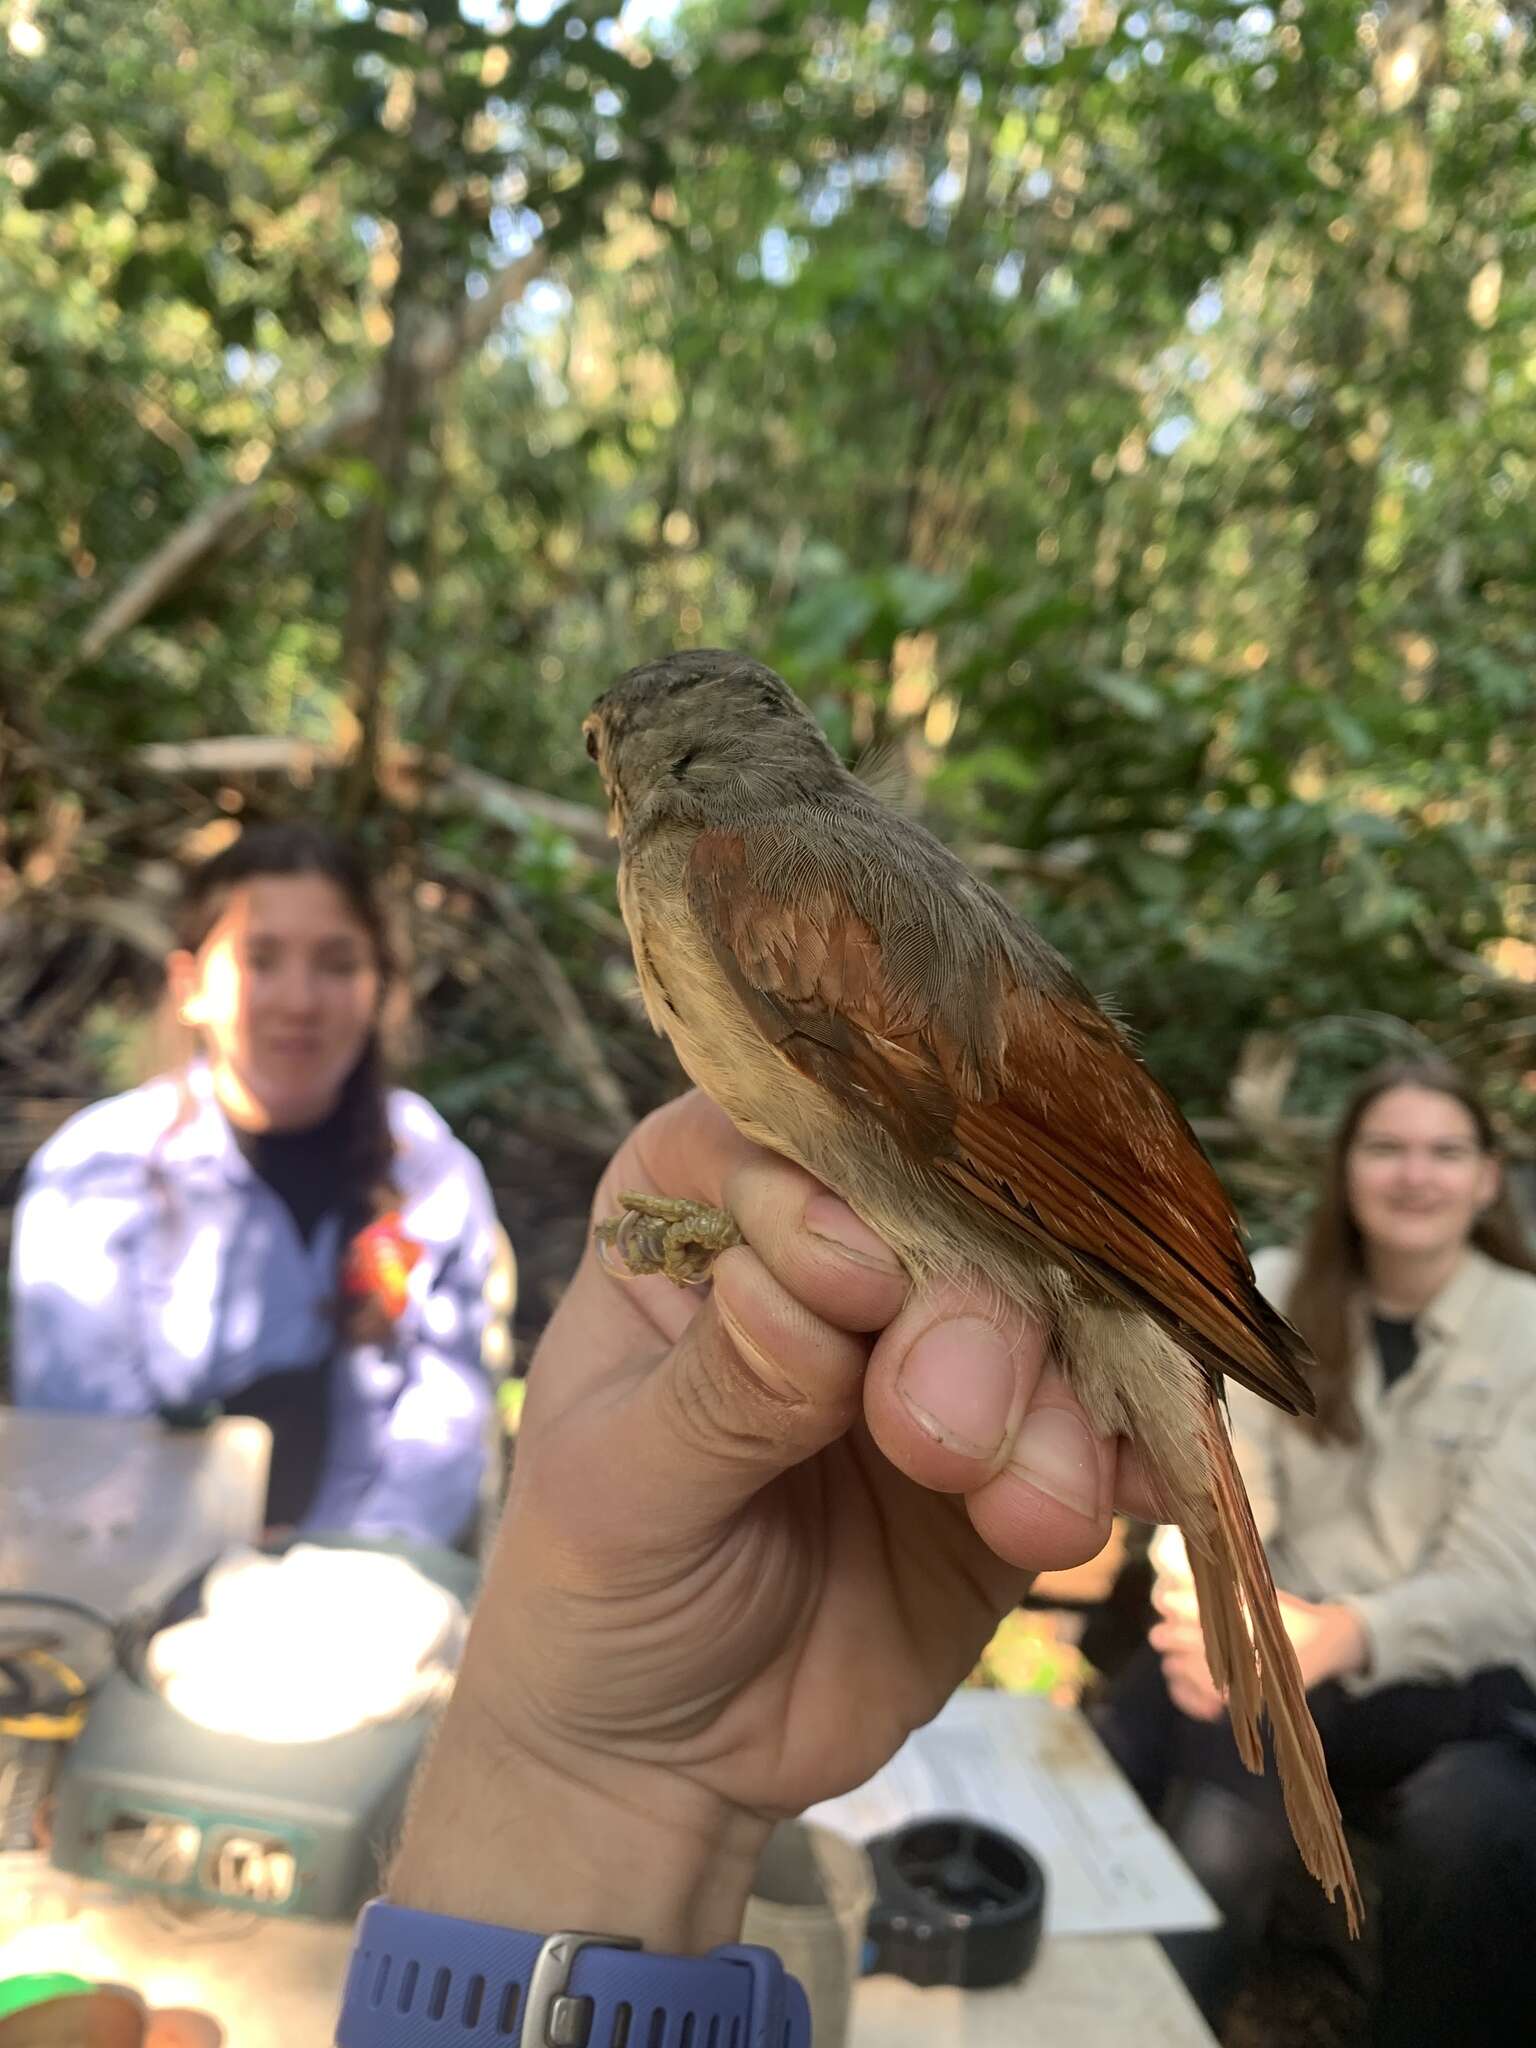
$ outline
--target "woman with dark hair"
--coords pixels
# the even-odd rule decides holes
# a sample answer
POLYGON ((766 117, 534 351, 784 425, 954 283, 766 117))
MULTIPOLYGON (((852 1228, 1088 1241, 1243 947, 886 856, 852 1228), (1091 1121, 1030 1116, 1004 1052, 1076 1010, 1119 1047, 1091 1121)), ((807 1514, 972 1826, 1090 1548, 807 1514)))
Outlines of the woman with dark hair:
POLYGON ((262 1417, 273 1431, 268 1524, 455 1542, 475 1515, 491 1390, 479 1356, 497 1223, 481 1167, 422 1098, 387 1083, 385 1038, 405 992, 386 921, 368 874, 353 851, 316 826, 292 823, 254 827, 189 876, 167 969, 167 1005, 191 1053, 172 1072, 76 1115, 40 1151, 28 1169, 13 1238, 13 1384, 18 1405, 83 1413, 188 1415, 211 1409, 262 1417))
MULTIPOLYGON (((1536 1267, 1506 1193, 1488 1114, 1458 1075, 1436 1061, 1384 1066, 1365 1080, 1343 1114, 1305 1245, 1256 1258, 1259 1285, 1305 1334, 1316 1356, 1317 1417, 1303 1423, 1229 1388, 1238 1453, 1345 1816, 1376 1842, 1380 1966, 1370 2039, 1379 2048, 1483 2048, 1536 2040, 1536 1970, 1525 1947, 1536 1913, 1536 1267)), ((1100 1733, 1222 1909, 1222 1929, 1170 1938, 1166 1947, 1214 2026, 1220 2024, 1292 1855, 1274 1780, 1242 1771, 1201 1646, 1197 1607, 1177 1531, 1155 1539, 1157 1625, 1100 1710, 1100 1733)))

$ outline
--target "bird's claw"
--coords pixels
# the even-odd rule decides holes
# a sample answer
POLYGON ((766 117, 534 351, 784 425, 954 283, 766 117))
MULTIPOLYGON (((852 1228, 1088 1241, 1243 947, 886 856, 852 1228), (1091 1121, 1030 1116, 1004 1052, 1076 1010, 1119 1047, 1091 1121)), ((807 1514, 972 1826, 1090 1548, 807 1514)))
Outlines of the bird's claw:
POLYGON ((637 1193, 619 1194, 620 1213, 597 1224, 595 1231, 599 1260, 609 1273, 628 1280, 661 1273, 679 1287, 705 1284, 717 1254, 744 1241, 738 1227, 729 1212, 687 1199, 637 1193))

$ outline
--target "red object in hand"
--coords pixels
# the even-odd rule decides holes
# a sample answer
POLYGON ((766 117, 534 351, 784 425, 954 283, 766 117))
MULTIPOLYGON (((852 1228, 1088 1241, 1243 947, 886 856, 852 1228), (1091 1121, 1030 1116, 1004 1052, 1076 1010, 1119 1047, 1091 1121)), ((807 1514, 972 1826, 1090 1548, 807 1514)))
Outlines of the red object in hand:
POLYGON ((348 1248, 343 1273, 343 1290, 346 1296, 371 1300, 379 1305, 391 1323, 398 1318, 407 1303, 409 1274, 423 1255, 423 1247, 404 1234, 399 1210, 389 1212, 355 1235, 348 1248))

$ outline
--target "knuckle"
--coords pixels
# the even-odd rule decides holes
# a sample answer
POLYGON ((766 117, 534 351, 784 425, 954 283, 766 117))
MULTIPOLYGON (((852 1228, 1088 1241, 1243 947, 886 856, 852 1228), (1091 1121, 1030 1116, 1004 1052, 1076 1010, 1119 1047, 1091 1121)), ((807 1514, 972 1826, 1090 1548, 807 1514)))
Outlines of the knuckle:
POLYGON ((779 1241, 791 1236, 792 1224, 814 1183, 802 1168, 792 1162, 755 1149, 731 1166, 725 1177, 722 1192, 724 1205, 742 1219, 749 1239, 779 1241))
POLYGON ((799 1423, 811 1406, 808 1398, 774 1370, 760 1353, 754 1358, 732 1339, 715 1316, 700 1316, 679 1348, 666 1381, 671 1426, 685 1444, 714 1458, 755 1462, 796 1436, 799 1423))

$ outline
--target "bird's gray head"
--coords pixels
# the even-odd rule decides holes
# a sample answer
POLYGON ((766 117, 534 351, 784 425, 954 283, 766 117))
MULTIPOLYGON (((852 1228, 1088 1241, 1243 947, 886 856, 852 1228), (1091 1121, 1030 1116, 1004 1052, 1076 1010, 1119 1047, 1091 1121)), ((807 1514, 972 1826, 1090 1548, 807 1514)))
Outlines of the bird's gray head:
POLYGON ((723 824, 750 814, 755 808, 834 788, 846 775, 841 763, 805 708, 778 674, 754 660, 722 649, 684 650, 627 671, 596 702, 583 725, 588 753, 598 765, 610 803, 611 830, 619 837, 665 817, 723 824))

